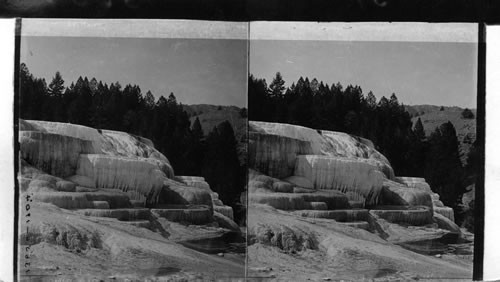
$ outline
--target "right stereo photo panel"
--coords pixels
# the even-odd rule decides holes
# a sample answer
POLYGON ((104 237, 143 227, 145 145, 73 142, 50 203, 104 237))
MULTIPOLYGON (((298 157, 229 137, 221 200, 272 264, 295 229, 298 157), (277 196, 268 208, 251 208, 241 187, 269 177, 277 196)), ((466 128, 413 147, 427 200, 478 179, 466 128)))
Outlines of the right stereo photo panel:
POLYGON ((319 23, 251 22, 250 27, 248 97, 248 241, 247 255, 248 277, 276 279, 286 281, 367 280, 472 279, 474 248, 474 215, 475 185, 481 163, 482 144, 476 143, 478 34, 478 24, 380 23, 319 23))

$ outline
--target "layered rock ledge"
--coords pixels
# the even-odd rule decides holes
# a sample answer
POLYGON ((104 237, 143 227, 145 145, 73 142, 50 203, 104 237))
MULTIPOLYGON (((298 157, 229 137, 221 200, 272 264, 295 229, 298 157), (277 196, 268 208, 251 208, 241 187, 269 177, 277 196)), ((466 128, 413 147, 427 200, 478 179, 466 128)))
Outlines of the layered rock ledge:
POLYGON ((407 227, 412 226, 421 226, 446 232, 460 233, 460 229, 454 223, 453 209, 445 207, 423 178, 409 177, 396 177, 388 159, 377 151, 371 141, 344 133, 313 129, 295 125, 249 121, 249 148, 249 203, 257 208, 266 205, 301 218, 328 220, 335 222, 353 223, 349 226, 359 227, 378 234, 383 238, 391 236, 389 230, 383 232, 382 226, 399 225, 407 227))
MULTIPOLYGON (((79 214, 96 217, 109 217, 121 219, 136 218, 133 214, 143 208, 152 208, 157 211, 152 215, 160 215, 164 218, 185 223, 204 224, 215 223, 214 210, 232 221, 234 216, 232 208, 223 204, 202 177, 175 176, 173 168, 166 157, 154 148, 154 144, 148 139, 123 132, 96 129, 79 125, 44 121, 20 120, 20 131, 19 136, 21 163, 19 179, 23 193, 30 194, 34 200, 54 205, 64 209, 79 210, 79 214), (203 214, 202 219, 191 214, 203 214), (176 209, 163 207, 177 205, 176 209), (198 205, 199 211, 192 208, 198 205)), ((234 222, 222 222, 227 226, 233 226, 234 222)), ((136 220, 144 220, 144 215, 136 220)))

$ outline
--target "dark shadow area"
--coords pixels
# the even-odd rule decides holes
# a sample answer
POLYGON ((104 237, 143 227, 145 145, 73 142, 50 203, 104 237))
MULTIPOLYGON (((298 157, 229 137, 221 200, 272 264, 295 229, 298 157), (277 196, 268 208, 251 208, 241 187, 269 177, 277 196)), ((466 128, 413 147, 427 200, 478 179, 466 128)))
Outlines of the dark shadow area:
POLYGON ((199 240, 191 240, 179 242, 182 245, 188 248, 205 253, 209 254, 226 253, 238 253, 242 254, 246 252, 246 239, 241 233, 237 232, 229 232, 218 237, 201 239, 199 240))

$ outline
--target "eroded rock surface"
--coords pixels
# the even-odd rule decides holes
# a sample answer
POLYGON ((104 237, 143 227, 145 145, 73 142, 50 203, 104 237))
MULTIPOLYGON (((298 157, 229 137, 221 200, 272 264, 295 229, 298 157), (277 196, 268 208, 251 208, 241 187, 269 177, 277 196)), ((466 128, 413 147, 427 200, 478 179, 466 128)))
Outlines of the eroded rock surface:
MULTIPOLYGON (((470 277, 472 261, 468 259, 448 261, 442 265, 444 272, 440 273, 430 258, 393 246, 407 241, 430 240, 449 234, 460 237, 463 231, 453 222, 453 210, 442 203, 423 178, 405 177, 396 177, 388 160, 375 149, 371 141, 343 133, 319 130, 293 125, 250 121, 249 157, 250 163, 248 188, 249 216, 248 222, 249 242, 249 269, 261 269, 264 262, 274 266, 266 271, 253 272, 257 277, 267 278, 271 277, 279 280, 298 279, 308 270, 298 269, 300 265, 309 264, 322 273, 329 272, 334 279, 361 280, 381 278, 391 280, 401 280, 425 278, 418 269, 432 269, 433 275, 448 275, 460 269, 460 278, 470 277), (383 270, 385 265, 394 265, 399 264, 396 270, 387 274, 375 273, 383 270), (373 273, 367 271, 366 275, 345 275, 369 267, 373 268, 373 273), (262 256, 270 256, 269 261, 262 256)), ((303 278, 325 279, 310 273, 303 278)))
MULTIPOLYGON (((38 201, 49 203, 65 209, 107 209, 157 207, 172 205, 180 205, 187 209, 194 205, 201 205, 209 211, 209 218, 203 222, 213 222, 213 206, 217 206, 217 210, 232 219, 233 213, 231 208, 223 204, 202 177, 175 177, 174 171, 167 158, 154 148, 154 144, 148 139, 123 132, 96 129, 79 125, 55 122, 20 120, 21 168, 20 180, 23 191, 30 193, 38 201), (104 196, 112 193, 110 197, 104 196)), ((124 214, 124 212, 115 211, 105 212, 89 211, 82 213, 95 216, 110 214, 124 214)), ((178 218, 179 211, 173 211, 169 218, 178 218)))

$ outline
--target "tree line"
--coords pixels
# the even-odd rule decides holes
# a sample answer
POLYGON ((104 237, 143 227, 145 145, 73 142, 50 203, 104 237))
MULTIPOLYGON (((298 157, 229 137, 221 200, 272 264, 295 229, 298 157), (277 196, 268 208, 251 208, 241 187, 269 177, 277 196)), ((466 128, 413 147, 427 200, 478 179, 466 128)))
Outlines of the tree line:
POLYGON ((375 144, 377 149, 389 159, 396 175, 405 176, 424 177, 446 206, 453 207, 459 219, 462 212, 461 197, 466 191, 466 187, 474 182, 474 173, 477 169, 477 144, 474 144, 468 157, 467 167, 463 167, 460 161, 456 131, 451 122, 443 123, 430 136, 426 136, 421 120, 417 120, 414 127, 410 115, 394 93, 388 98, 382 96, 378 101, 372 92, 364 93, 360 86, 349 85, 345 87, 339 83, 329 85, 315 78, 311 79, 301 77, 289 87, 285 87, 285 82, 279 71, 268 86, 266 80, 249 75, 248 114, 250 120, 288 123, 318 129, 344 132, 370 139, 375 144))
POLYGON ((167 98, 161 96, 156 100, 154 95, 148 90, 144 95, 139 86, 127 84, 123 88, 119 82, 108 84, 94 78, 80 77, 67 87, 60 73, 56 72, 48 86, 44 79, 34 77, 29 71, 27 66, 23 63, 20 68, 20 118, 27 119, 52 121, 78 124, 100 129, 118 130, 145 137, 152 140, 156 148, 168 158, 174 169, 176 175, 200 175, 204 177, 223 202, 237 208, 240 195, 244 190, 246 178, 246 165, 240 165, 236 148, 237 144, 232 125, 227 121, 222 122, 205 135, 198 118, 191 124, 189 115, 185 111, 172 92, 167 98))

